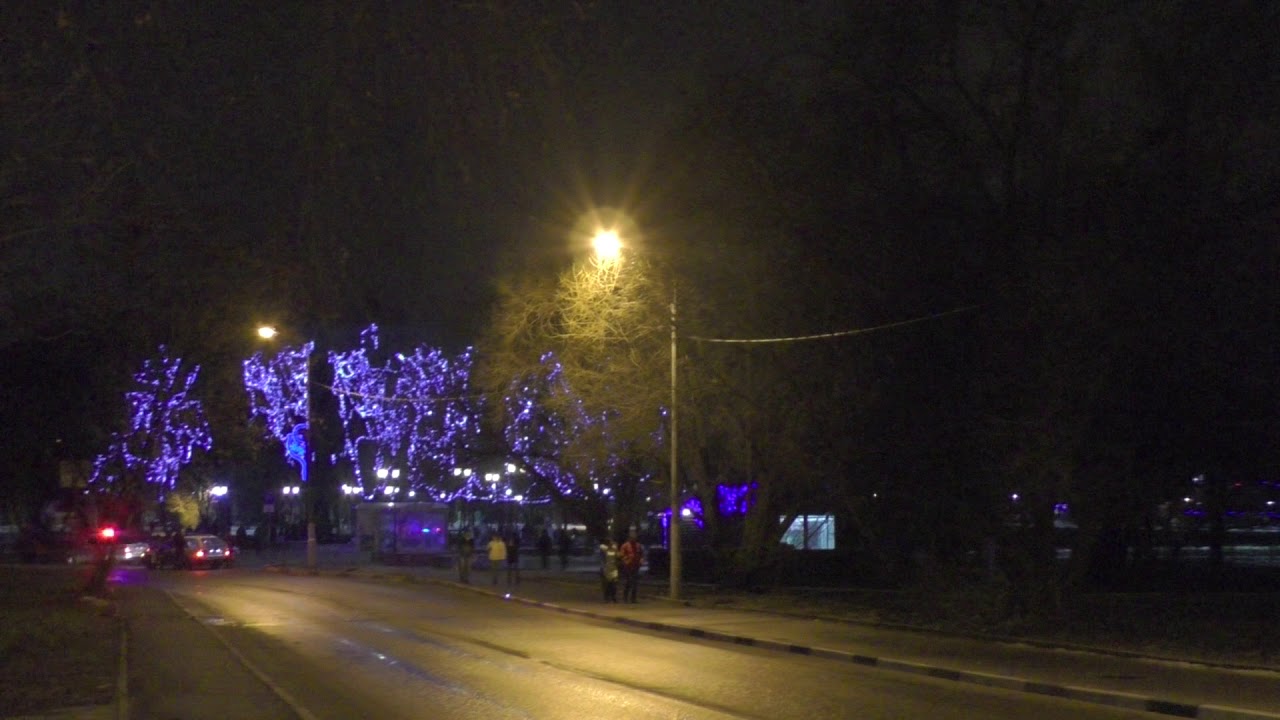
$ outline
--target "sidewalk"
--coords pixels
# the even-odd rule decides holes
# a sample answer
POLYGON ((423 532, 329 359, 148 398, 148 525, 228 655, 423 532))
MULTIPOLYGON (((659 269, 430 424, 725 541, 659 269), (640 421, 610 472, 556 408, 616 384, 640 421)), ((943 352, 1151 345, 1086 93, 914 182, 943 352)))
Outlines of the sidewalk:
MULTIPOLYGON (((777 608, 773 611, 670 601, 664 597, 666 582, 642 582, 640 604, 603 604, 592 560, 577 557, 564 573, 552 557, 552 570, 541 570, 538 558, 525 557, 521 583, 510 591, 509 600, 586 618, 615 622, 640 629, 831 659, 886 670, 1057 697, 1176 717, 1224 720, 1263 719, 1280 720, 1280 672, 1223 667, 1198 663, 949 635, 842 620, 794 615, 777 608)), ((305 568, 303 555, 293 552, 256 559, 246 552, 241 564, 289 574, 319 573, 388 581, 443 584, 497 597, 508 596, 503 574, 493 587, 486 563, 473 570, 470 585, 459 584, 455 571, 440 568, 373 565, 363 555, 349 549, 326 547, 318 556, 316 569, 305 568)))

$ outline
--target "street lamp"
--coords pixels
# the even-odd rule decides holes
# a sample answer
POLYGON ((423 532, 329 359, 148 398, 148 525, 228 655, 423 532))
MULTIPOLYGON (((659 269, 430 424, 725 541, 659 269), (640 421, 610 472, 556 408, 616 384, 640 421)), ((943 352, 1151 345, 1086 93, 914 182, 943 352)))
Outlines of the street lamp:
POLYGON ((210 503, 214 521, 216 527, 221 528, 224 518, 229 528, 231 518, 230 506, 223 508, 219 502, 227 498, 229 491, 228 485, 219 484, 209 488, 210 503))
POLYGON ((592 237, 592 246, 597 258, 604 262, 612 261, 619 257, 621 253, 621 240, 616 230, 600 230, 592 237))
MULTIPOLYGON (((669 540, 669 591, 671 600, 680 600, 682 570, 681 563, 679 526, 681 515, 678 475, 678 428, 677 405, 678 399, 677 366, 678 351, 677 338, 677 294, 673 286, 670 306, 670 426, 669 446, 670 478, 669 501, 670 505, 669 540)), ((618 231, 611 229, 599 229, 592 237, 591 244, 599 262, 608 263, 617 260, 621 256, 622 244, 618 231)))
MULTIPOLYGON (((305 371, 303 377, 305 400, 304 420, 306 427, 301 463, 301 476, 307 487, 304 501, 306 520, 306 566, 314 569, 317 564, 317 540, 313 506, 314 502, 314 493, 309 475, 316 454, 314 446, 315 426, 313 416, 313 397, 311 380, 313 352, 308 351, 305 360, 305 371)), ((280 334, 275 326, 263 325, 257 328, 257 335, 264 340, 272 340, 280 334)))

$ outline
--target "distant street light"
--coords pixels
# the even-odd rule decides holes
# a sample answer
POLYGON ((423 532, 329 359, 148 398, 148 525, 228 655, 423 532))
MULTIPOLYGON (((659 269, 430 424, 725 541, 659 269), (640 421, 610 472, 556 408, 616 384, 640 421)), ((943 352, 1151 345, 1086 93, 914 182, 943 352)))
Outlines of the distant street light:
MULTIPOLYGON (((673 287, 670 307, 670 423, 669 427, 670 473, 670 520, 668 529, 669 535, 669 591, 671 600, 680 600, 682 570, 681 563, 679 526, 682 515, 680 507, 680 498, 678 476, 678 427, 677 408, 678 396, 677 373, 677 296, 673 287)), ((604 263, 613 262, 621 256, 622 240, 617 231, 610 228, 601 228, 593 235, 591 243, 598 260, 604 263)))

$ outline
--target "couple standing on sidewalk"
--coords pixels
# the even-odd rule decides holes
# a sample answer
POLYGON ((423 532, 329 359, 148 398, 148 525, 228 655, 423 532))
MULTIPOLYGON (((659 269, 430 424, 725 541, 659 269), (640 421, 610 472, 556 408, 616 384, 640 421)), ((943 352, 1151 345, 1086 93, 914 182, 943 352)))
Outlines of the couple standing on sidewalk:
POLYGON ((636 533, 633 529, 621 547, 611 538, 601 546, 602 559, 601 572, 604 601, 617 603, 617 583, 620 575, 624 583, 623 602, 637 603, 638 578, 643 556, 643 547, 638 542, 636 533))
MULTIPOLYGON (((519 585, 519 542, 514 534, 510 541, 504 541, 498 532, 493 532, 487 547, 487 553, 491 570, 492 584, 497 586, 500 569, 505 565, 507 586, 519 585)), ((469 585, 475 547, 474 536, 470 530, 465 530, 458 544, 458 563, 459 581, 469 585)))

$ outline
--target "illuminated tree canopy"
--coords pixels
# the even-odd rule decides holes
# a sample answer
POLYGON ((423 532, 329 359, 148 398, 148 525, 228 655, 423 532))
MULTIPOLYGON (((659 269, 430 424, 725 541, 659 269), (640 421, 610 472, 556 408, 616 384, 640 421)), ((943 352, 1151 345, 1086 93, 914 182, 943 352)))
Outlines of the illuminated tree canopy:
POLYGON ((309 360, 314 348, 314 342, 308 342, 300 346, 284 348, 270 358, 260 352, 244 361, 244 385, 249 397, 250 418, 261 418, 266 428, 267 434, 281 442, 287 458, 300 466, 304 482, 307 478, 306 449, 309 379, 309 360))
POLYGON ((105 484, 121 490, 139 490, 138 483, 170 489, 174 487, 181 469, 192 461, 195 450, 211 450, 212 440, 201 402, 192 395, 192 388, 198 376, 199 366, 184 368, 181 358, 170 358, 165 347, 160 346, 158 357, 145 361, 133 378, 135 388, 124 395, 129 407, 129 422, 127 430, 114 433, 107 450, 96 458, 91 482, 105 484))
POLYGON ((578 477, 591 474, 576 472, 565 456, 566 451, 591 423, 579 400, 570 390, 561 365, 552 352, 544 353, 538 370, 513 380, 503 402, 507 421, 503 430, 508 448, 540 477, 550 482, 561 495, 573 495, 579 484, 578 477))
POLYGON ((504 400, 496 410, 495 424, 501 426, 509 450, 555 493, 574 504, 575 511, 585 516, 608 516, 625 525, 640 515, 653 496, 651 481, 664 474, 666 441, 665 416, 669 395, 669 327, 666 310, 670 298, 651 266, 640 257, 618 262, 581 261, 554 278, 522 280, 520 286, 507 288, 484 347, 483 387, 504 400))
MULTIPOLYGON (((635 519, 647 486, 655 478, 644 464, 635 459, 645 453, 630 450, 636 441, 619 433, 616 413, 606 412, 592 414, 571 386, 563 366, 553 352, 545 352, 538 366, 511 381, 503 398, 504 437, 507 448, 550 493, 567 502, 593 527, 593 532, 605 534, 610 516, 625 526, 635 519), (610 512, 610 498, 615 512, 610 512)), ((659 428, 640 441, 650 446, 663 444, 663 434, 659 428)))
POLYGON ((411 354, 391 353, 379 363, 380 341, 376 324, 363 330, 359 348, 345 352, 331 352, 329 357, 334 369, 334 390, 344 433, 343 454, 352 465, 357 481, 364 487, 366 470, 381 468, 399 468, 406 474, 394 484, 416 491, 424 491, 436 499, 449 500, 464 490, 450 472, 479 436, 478 412, 470 395, 471 351, 450 358, 443 351, 419 345, 411 354))

